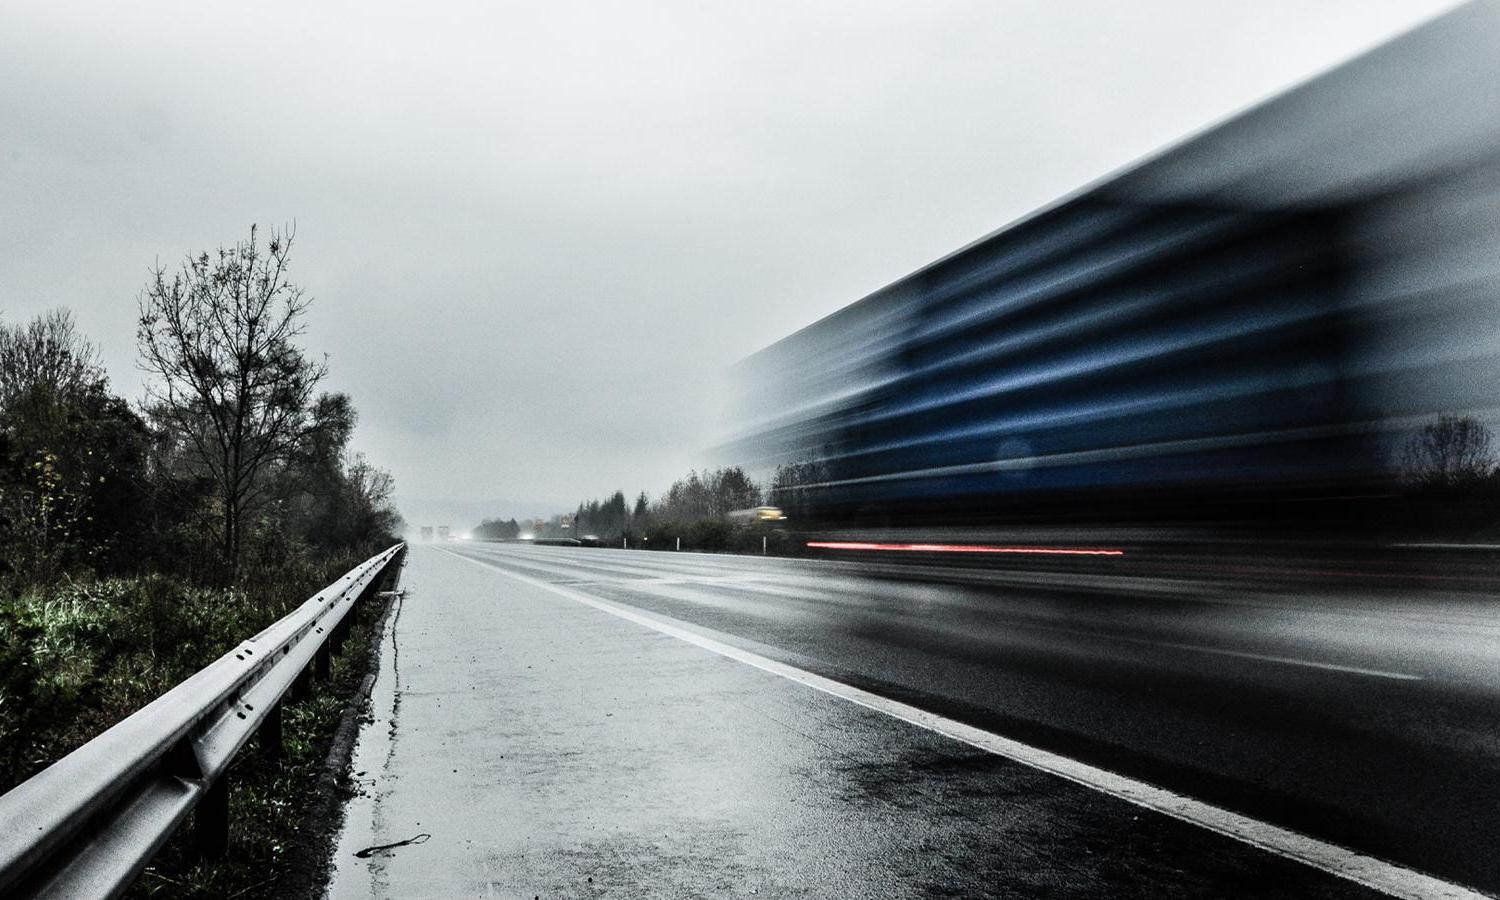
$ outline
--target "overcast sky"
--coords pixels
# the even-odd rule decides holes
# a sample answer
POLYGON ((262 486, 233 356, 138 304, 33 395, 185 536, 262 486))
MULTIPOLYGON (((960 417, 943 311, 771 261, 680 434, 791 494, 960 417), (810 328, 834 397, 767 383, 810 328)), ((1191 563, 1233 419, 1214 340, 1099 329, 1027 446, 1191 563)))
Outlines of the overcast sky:
POLYGON ((848 2, 192 3, 5 3, 0 6, 0 317, 13 322, 55 306, 69 307, 102 350, 117 391, 138 399, 133 318, 149 266, 244 237, 251 222, 297 225, 294 277, 315 299, 305 343, 330 358, 330 388, 350 392, 361 415, 356 445, 393 474, 408 518, 465 517, 501 498, 511 516, 615 490, 658 492, 694 464, 723 428, 722 370, 741 357, 1082 184, 1322 70, 1453 5, 1419 0, 1242 0, 1238 2, 848 2))

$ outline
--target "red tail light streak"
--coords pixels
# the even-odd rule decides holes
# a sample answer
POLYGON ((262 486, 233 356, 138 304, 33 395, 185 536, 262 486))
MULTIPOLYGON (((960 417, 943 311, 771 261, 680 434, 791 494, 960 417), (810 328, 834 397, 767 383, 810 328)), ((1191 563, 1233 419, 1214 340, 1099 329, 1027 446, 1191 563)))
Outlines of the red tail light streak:
POLYGON ((805 544, 809 548, 859 551, 889 551, 923 553, 970 553, 993 554, 1085 556, 1107 556, 1114 557, 1126 555, 1122 549, 1027 547, 1009 547, 982 545, 949 544, 894 543, 825 541, 812 541, 805 544))

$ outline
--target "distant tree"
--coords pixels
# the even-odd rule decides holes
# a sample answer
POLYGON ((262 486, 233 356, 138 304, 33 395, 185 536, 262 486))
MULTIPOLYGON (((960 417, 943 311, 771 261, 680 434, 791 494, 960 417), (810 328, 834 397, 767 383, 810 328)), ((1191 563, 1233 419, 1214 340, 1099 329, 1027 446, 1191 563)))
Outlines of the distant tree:
POLYGON ((760 489, 739 466, 703 472, 691 471, 688 476, 675 482, 658 500, 651 512, 653 517, 664 522, 686 523, 718 519, 735 510, 759 505, 761 498, 760 489))
POLYGON ((603 519, 600 525, 600 533, 612 539, 616 538, 623 534, 628 524, 628 515, 629 511, 625 496, 622 491, 617 490, 601 506, 600 513, 603 519))
POLYGON ((781 509, 793 520, 806 519, 810 513, 812 505, 809 498, 809 486, 826 480, 826 470, 822 463, 810 460, 779 464, 772 478, 768 493, 768 502, 781 509))
POLYGON ((369 463, 363 454, 356 453, 348 466, 345 480, 350 516, 350 529, 349 544, 355 546, 373 541, 384 543, 392 541, 403 530, 404 522, 393 504, 394 480, 390 473, 369 463))
POLYGON ((1408 442, 1404 450, 1402 461, 1405 476, 1418 487, 1430 490, 1442 490, 1478 486, 1492 479, 1496 475, 1497 462, 1491 431, 1473 417, 1444 416, 1426 426, 1408 442))
POLYGON ((643 520, 649 514, 650 506, 649 498, 643 490, 636 499, 632 515, 632 519, 638 521, 643 520))
POLYGON ((707 480, 710 494, 710 517, 721 517, 734 510, 745 509, 759 505, 761 501, 760 489, 741 468, 736 466, 723 468, 711 473, 707 480))
POLYGON ((683 522, 690 522, 708 518, 711 514, 710 490, 704 480, 695 469, 685 478, 675 481, 659 499, 653 512, 656 517, 664 521, 683 522))
POLYGON ((310 407, 308 426, 301 439, 284 462, 279 464, 280 476, 274 480, 278 499, 282 502, 289 526, 309 544, 326 548, 363 543, 354 534, 354 520, 347 489, 348 449, 358 417, 349 396, 342 393, 322 394, 310 407))
POLYGON ((473 530, 473 537, 482 540, 514 540, 520 535, 521 525, 513 518, 509 520, 502 520, 497 518, 485 520, 473 530))
POLYGON ((28 582, 49 583, 67 566, 113 567, 130 563, 145 530, 139 527, 149 505, 146 484, 149 436, 144 423, 124 400, 111 394, 95 348, 77 331, 70 313, 58 309, 16 326, 0 326, 0 545, 6 548, 0 567, 28 582))
POLYGON ((580 538, 586 535, 593 535, 612 542, 625 533, 629 524, 629 510, 624 493, 617 490, 608 500, 602 501, 595 499, 579 503, 573 515, 573 521, 577 530, 575 536, 580 538))
POLYGON ((8 418, 24 415, 24 404, 39 402, 49 404, 56 400, 76 397, 106 382, 97 348, 79 333, 71 313, 63 308, 41 314, 24 325, 0 327, 0 412, 8 418))
POLYGON ((266 472, 290 458, 303 442, 312 423, 310 403, 327 367, 306 357, 297 343, 310 300, 287 276, 293 234, 273 232, 263 247, 254 225, 247 240, 187 259, 174 274, 157 265, 139 300, 138 340, 143 368, 156 379, 148 388, 155 410, 178 435, 201 471, 215 483, 220 507, 222 551, 232 578, 237 566, 246 519, 267 496, 266 472))

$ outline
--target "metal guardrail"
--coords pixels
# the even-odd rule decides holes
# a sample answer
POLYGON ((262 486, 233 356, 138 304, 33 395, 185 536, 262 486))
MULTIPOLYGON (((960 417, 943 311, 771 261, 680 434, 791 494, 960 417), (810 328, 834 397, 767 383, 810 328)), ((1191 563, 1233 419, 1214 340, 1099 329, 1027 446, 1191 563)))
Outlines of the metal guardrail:
POLYGON ((292 700, 310 696, 312 678, 328 678, 330 654, 341 648, 362 603, 398 574, 407 548, 401 543, 367 560, 278 621, 78 749, 0 797, 0 897, 112 897, 122 893, 194 808, 198 850, 208 857, 221 855, 228 847, 228 768, 237 753, 257 731, 265 753, 281 755, 282 700, 290 690, 292 700))

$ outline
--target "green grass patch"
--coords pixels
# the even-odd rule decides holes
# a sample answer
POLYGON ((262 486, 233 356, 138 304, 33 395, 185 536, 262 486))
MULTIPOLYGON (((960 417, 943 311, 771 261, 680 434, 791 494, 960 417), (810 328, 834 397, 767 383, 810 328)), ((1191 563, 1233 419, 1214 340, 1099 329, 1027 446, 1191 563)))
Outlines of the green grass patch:
POLYGON ((211 862, 200 862, 194 848, 192 822, 179 831, 142 874, 126 897, 179 898, 284 897, 318 885, 320 873, 305 870, 320 860, 308 860, 305 848, 318 845, 321 835, 303 833, 304 826, 311 831, 333 827, 331 822, 306 822, 318 798, 323 767, 346 706, 366 675, 376 614, 367 614, 363 623, 351 631, 343 653, 333 657, 329 682, 315 684, 312 699, 284 707, 284 755, 279 761, 267 759, 253 741, 239 756, 230 771, 230 847, 226 858, 211 862))
MULTIPOLYGON (((317 565, 303 559, 274 571, 264 570, 253 584, 234 589, 198 587, 177 578, 156 575, 65 583, 50 589, 0 598, 0 792, 21 783, 162 694, 277 619, 360 561, 342 559, 317 565)), ((367 672, 373 615, 367 610, 366 621, 352 632, 342 654, 334 657, 330 682, 315 684, 313 699, 284 708, 284 756, 279 764, 266 760, 253 740, 231 766, 231 848, 227 860, 201 865, 192 851, 191 823, 179 831, 131 890, 132 897, 249 897, 274 895, 300 840, 297 830, 316 797, 318 775, 346 703, 367 672)))

